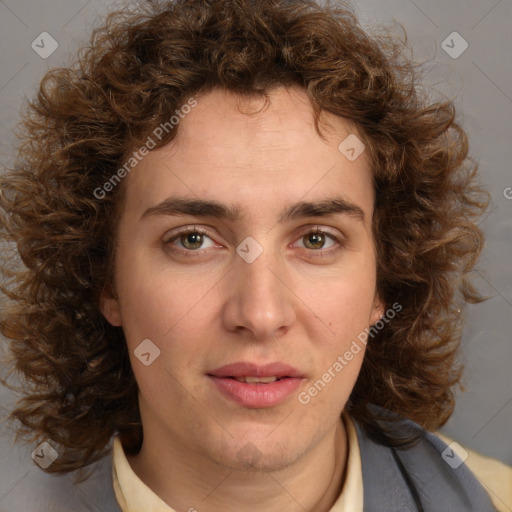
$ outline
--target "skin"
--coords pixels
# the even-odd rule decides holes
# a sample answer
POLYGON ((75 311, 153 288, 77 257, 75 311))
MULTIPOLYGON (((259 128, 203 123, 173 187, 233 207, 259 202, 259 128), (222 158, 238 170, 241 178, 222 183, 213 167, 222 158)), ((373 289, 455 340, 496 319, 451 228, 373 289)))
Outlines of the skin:
POLYGON ((305 406, 296 397, 326 372, 359 334, 382 316, 384 308, 376 294, 376 259, 371 227, 374 197, 371 173, 365 152, 352 163, 337 149, 341 141, 358 130, 344 119, 322 112, 321 124, 325 140, 315 131, 312 108, 303 89, 281 87, 270 93, 267 107, 259 97, 247 100, 218 89, 196 97, 198 104, 180 123, 178 137, 164 147, 150 152, 125 180, 125 200, 119 223, 113 294, 105 292, 100 306, 109 323, 124 328, 137 385, 145 440, 140 453, 128 459, 137 476, 175 510, 224 511, 329 511, 343 487, 347 450, 346 432, 340 415, 355 384, 364 354, 363 350, 305 406), (238 361, 287 363, 306 375, 299 390, 275 407, 254 409, 235 404, 220 394, 206 374, 215 368, 238 361), (193 199, 208 199, 240 207, 240 221, 210 217, 142 214, 172 195, 193 199), (338 196, 362 209, 364 219, 346 213, 278 220, 282 211, 299 201, 317 201, 338 196), (152 364, 144 366, 133 353, 144 339, 149 339, 162 351, 152 364), (250 235, 264 251, 252 264, 241 258, 235 250, 250 235), (237 455, 250 442, 259 454, 251 464, 237 455), (189 227, 207 230, 206 236, 179 237, 178 230, 189 227), (307 235, 314 227, 326 232, 326 236, 307 235))

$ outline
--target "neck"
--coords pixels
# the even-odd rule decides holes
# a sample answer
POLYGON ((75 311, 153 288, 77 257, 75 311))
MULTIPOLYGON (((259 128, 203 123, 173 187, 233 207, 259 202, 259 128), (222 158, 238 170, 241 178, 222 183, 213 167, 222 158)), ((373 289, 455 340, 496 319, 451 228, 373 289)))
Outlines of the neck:
POLYGON ((139 478, 165 502, 176 510, 204 512, 221 512, 240 510, 247 512, 281 512, 285 510, 292 512, 303 512, 308 509, 317 512, 327 512, 332 508, 342 489, 345 477, 348 446, 345 426, 341 420, 314 446, 293 464, 275 471, 244 472, 226 468, 205 456, 193 455, 178 443, 164 444, 157 435, 154 439, 146 435, 141 451, 137 455, 128 457, 130 465, 139 478))

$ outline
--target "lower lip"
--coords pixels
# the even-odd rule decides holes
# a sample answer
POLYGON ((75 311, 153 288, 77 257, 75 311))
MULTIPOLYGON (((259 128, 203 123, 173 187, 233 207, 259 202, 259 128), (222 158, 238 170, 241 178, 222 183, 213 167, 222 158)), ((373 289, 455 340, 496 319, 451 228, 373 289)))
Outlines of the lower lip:
POLYGON ((299 378, 285 378, 281 380, 266 384, 246 383, 229 378, 209 376, 219 390, 226 396, 234 402, 245 407, 252 408, 262 408, 275 406, 283 401, 298 389, 303 379, 299 378))

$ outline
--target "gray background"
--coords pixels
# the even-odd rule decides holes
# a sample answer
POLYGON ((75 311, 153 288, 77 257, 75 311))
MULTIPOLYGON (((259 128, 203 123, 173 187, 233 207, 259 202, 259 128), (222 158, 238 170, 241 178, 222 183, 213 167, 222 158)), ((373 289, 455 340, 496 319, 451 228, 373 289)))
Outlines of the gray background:
MULTIPOLYGON (((477 306, 469 306, 465 312, 467 320, 463 338, 463 359, 466 366, 465 380, 466 392, 459 395, 456 410, 443 432, 465 446, 512 464, 511 428, 512 424, 512 346, 511 342, 512 275, 510 271, 512 218, 512 83, 511 61, 512 47, 512 0, 353 0, 353 4, 364 26, 370 31, 394 19, 405 26, 416 59, 428 61, 427 84, 448 97, 454 98, 459 110, 459 119, 470 134, 471 154, 480 161, 481 181, 493 196, 490 211, 481 223, 487 238, 487 244, 475 276, 480 290, 492 298, 477 306), (442 42, 455 30, 468 42, 468 49, 455 59, 442 48, 442 42)), ((93 24, 118 3, 105 0, 0 0, 0 164, 3 168, 12 159, 11 135, 24 100, 33 95, 40 79, 48 68, 66 65, 74 50, 86 40, 93 24), (58 43, 58 49, 44 60, 30 45, 43 32, 48 32, 58 43)), ((13 446, 14 434, 0 424, 0 511, 29 510, 27 498, 48 486, 69 485, 68 477, 52 477, 45 474, 31 461, 30 454, 35 447, 13 446)), ((73 488, 84 510, 97 510, 86 483, 73 488)), ((0 389, 0 419, 13 401, 11 392, 0 389)), ((448 42, 457 51, 460 42, 448 42)))

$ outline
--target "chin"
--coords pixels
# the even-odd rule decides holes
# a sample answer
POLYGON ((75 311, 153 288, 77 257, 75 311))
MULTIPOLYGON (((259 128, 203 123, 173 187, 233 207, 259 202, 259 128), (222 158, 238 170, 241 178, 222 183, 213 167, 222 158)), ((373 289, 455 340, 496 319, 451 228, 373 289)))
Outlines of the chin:
MULTIPOLYGON (((231 439, 228 445, 224 446, 220 451, 216 453, 211 451, 211 444, 208 456, 211 460, 223 468, 233 471, 252 473, 267 473, 282 470, 291 466, 298 462, 305 454, 307 450, 303 447, 296 446, 292 446, 284 439, 280 442, 275 440, 245 441, 236 441, 231 439)), ((252 439, 258 439, 255 435, 252 439)))

